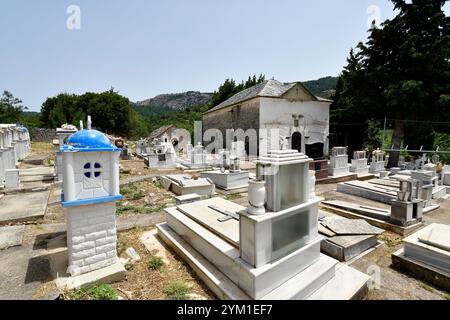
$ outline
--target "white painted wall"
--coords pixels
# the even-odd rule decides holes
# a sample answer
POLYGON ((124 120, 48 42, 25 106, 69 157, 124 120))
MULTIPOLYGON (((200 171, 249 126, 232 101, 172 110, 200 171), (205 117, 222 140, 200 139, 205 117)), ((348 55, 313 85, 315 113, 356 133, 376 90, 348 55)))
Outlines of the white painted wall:
MULTIPOLYGON (((305 153, 305 144, 311 144, 320 142, 324 144, 324 155, 328 154, 329 115, 330 103, 326 102, 306 101, 290 101, 286 99, 266 98, 260 98, 260 129, 280 128, 280 136, 287 136, 291 137, 295 131, 299 131, 302 136, 302 152, 305 153), (299 122, 299 127, 294 127, 294 120, 292 115, 303 115, 299 122), (309 135, 309 139, 304 139, 309 135)), ((260 137, 260 154, 263 154, 265 149, 270 148, 275 149, 279 149, 279 143, 276 137, 267 140, 262 134, 260 137)))

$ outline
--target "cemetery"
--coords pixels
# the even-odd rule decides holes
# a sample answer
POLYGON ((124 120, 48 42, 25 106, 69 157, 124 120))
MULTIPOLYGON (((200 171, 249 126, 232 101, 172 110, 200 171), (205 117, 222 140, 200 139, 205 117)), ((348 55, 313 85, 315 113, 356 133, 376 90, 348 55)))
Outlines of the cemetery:
POLYGON ((273 79, 264 80, 237 93, 201 114, 200 131, 191 133, 172 124, 159 127, 146 136, 132 140, 97 129, 98 116, 57 124, 50 142, 37 142, 23 124, 0 124, 0 266, 4 272, 0 274, 0 299, 82 299, 87 292, 105 284, 117 299, 325 300, 378 299, 448 299, 450 285, 450 163, 445 162, 446 151, 386 148, 384 140, 380 146, 351 148, 330 138, 330 100, 316 96, 301 82, 285 83, 273 79), (398 154, 398 160, 393 166, 391 160, 398 154))
POLYGON ((420 298, 442 299, 446 297, 449 285, 450 166, 441 164, 436 153, 407 162, 402 158, 397 167, 387 168, 386 151, 375 149, 368 158, 366 150, 354 151, 350 160, 347 147, 332 147, 327 157, 311 158, 302 145, 297 149, 291 135, 268 142, 272 149, 250 158, 243 142, 234 141, 226 148, 210 154, 200 142, 193 145, 189 137, 183 137, 170 126, 161 128, 153 134, 153 140, 143 138, 135 142, 107 135, 96 129, 89 115, 85 126, 81 120, 78 127, 65 124, 56 129, 56 139, 43 151, 33 149, 34 144, 26 128, 18 125, 0 125, 0 265, 9 272, 7 277, 0 276, 2 287, 16 288, 0 292, 1 299, 16 298, 39 299, 73 299, 81 289, 108 283, 121 299, 170 299, 169 288, 177 285, 185 289, 185 299, 277 300, 296 299, 329 300, 372 299, 393 297, 401 299, 407 298, 401 290, 390 292, 390 279, 382 279, 377 288, 372 287, 374 274, 370 271, 381 257, 391 262, 381 268, 382 275, 388 269, 399 283, 413 288, 420 298), (150 294, 143 290, 147 286, 159 288, 150 294), (433 287, 432 291, 423 289, 422 281, 433 287), (190 284, 175 283, 176 276, 190 284))
POLYGON ((25 272, 25 281, 15 293, 1 292, 1 298, 26 296, 36 290, 43 290, 39 280, 30 281, 28 273, 44 260, 46 277, 56 284, 42 298, 70 297, 73 291, 96 284, 110 283, 124 299, 152 297, 132 292, 144 275, 151 272, 140 260, 144 257, 178 269, 178 256, 195 275, 177 274, 193 283, 191 297, 206 299, 365 299, 371 297, 371 274, 357 264, 359 259, 364 259, 384 246, 383 237, 391 237, 392 231, 404 237, 404 245, 392 253, 392 268, 435 286, 437 292, 449 289, 448 226, 450 222, 447 188, 448 166, 438 174, 431 162, 421 161, 413 169, 386 170, 381 151, 375 151, 372 163, 376 171, 373 179, 358 181, 358 175, 367 175, 370 169, 364 152, 356 152, 349 162, 346 148, 333 148, 330 153, 327 177, 350 176, 354 180, 316 185, 317 173, 311 167, 312 159, 297 150, 292 150, 285 139, 278 148, 258 157, 243 171, 240 165, 248 160, 239 157, 235 143, 230 150, 220 149, 217 155, 208 155, 200 144, 193 147, 188 142, 185 153, 176 151, 172 143, 156 140, 150 145, 138 142, 135 149, 125 142, 131 158, 122 159, 122 150, 104 134, 93 129, 89 116, 86 128, 63 125, 57 132, 58 140, 54 142, 54 168, 35 161, 26 162, 27 156, 35 157, 26 128, 2 125, 2 186, 0 198, 0 256, 5 263, 14 264, 11 252, 18 251, 17 259, 24 259, 25 270, 16 266, 14 272, 25 272), (445 220, 428 224, 426 217, 440 211, 445 220), (31 233, 36 237, 31 247, 39 248, 39 254, 28 253, 27 242, 31 233), (140 163, 139 172, 120 173, 133 162, 140 163), (235 191, 233 197, 217 190, 235 191), (136 280, 134 268, 143 274, 136 280), (331 192, 321 190, 329 186, 335 186, 331 192), (332 200, 324 200, 330 196, 341 195, 332 200), (206 284, 206 292, 199 284, 206 284))

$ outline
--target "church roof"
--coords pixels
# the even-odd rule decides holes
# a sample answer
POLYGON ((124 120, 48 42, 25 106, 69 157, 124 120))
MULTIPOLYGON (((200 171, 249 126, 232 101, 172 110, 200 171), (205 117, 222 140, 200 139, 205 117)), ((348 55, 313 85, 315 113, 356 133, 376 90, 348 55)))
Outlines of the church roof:
POLYGON ((60 148, 60 151, 65 152, 77 151, 86 152, 91 152, 114 151, 119 151, 120 149, 114 146, 106 136, 106 135, 99 131, 95 130, 88 130, 84 129, 73 134, 67 139, 67 143, 60 148))
POLYGON ((159 137, 174 126, 173 124, 169 125, 166 125, 159 128, 155 130, 151 133, 150 134, 148 138, 151 139, 151 140, 159 137))
POLYGON ((227 100, 204 113, 206 114, 213 112, 229 106, 249 100, 253 98, 258 97, 280 98, 291 89, 297 85, 301 85, 305 91, 311 95, 315 101, 320 101, 318 97, 314 96, 301 82, 285 83, 280 82, 272 79, 264 81, 250 88, 244 90, 236 94, 227 100))

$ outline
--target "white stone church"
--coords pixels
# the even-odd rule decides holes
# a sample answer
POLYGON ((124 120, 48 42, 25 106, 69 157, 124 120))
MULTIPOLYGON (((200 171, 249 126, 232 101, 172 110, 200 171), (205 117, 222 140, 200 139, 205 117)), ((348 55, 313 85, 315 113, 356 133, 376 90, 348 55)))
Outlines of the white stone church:
MULTIPOLYGON (((203 116, 203 131, 210 129, 219 129, 225 138, 227 129, 241 129, 245 131, 249 129, 257 129, 259 144, 255 155, 251 149, 246 139, 245 144, 247 152, 250 156, 264 154, 269 150, 275 150, 280 148, 280 138, 286 138, 290 148, 295 149, 315 159, 320 159, 328 154, 329 122, 329 113, 331 101, 313 95, 301 82, 285 83, 274 80, 268 80, 241 92, 208 111, 203 116), (279 129, 279 137, 272 137, 263 129, 279 129)), ((228 145, 229 141, 224 141, 224 146, 228 145)))

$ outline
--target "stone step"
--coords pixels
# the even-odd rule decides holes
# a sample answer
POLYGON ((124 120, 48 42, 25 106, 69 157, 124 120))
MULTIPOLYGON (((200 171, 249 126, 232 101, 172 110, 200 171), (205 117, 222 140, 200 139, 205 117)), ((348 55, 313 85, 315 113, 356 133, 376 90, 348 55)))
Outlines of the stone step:
POLYGON ((255 268, 244 261, 240 258, 239 250, 221 238, 182 213, 175 208, 166 208, 167 222, 168 226, 192 247, 199 252, 219 270, 223 273, 249 296, 254 299, 259 299, 267 294, 320 259, 320 243, 323 238, 319 237, 309 244, 276 261, 265 265, 259 268, 255 268))
MULTIPOLYGON (((316 266, 306 269, 304 275, 309 275, 305 278, 306 283, 300 283, 301 275, 292 278, 261 299, 274 299, 278 300, 295 299, 299 299, 304 296, 311 300, 337 300, 360 299, 364 298, 367 293, 367 283, 371 277, 340 263, 336 264, 335 260, 321 254, 319 262, 316 266), (333 266, 333 270, 328 269, 328 273, 326 273, 317 281, 318 289, 311 286, 310 279, 318 273, 321 266, 327 268, 333 266), (307 292, 303 295, 299 295, 298 287, 302 287, 307 292), (334 270, 334 274, 330 279, 326 280, 334 270), (308 288, 308 281, 310 285, 308 288)), ((220 300, 244 300, 251 299, 244 292, 197 250, 191 246, 174 231, 169 227, 167 223, 162 223, 157 226, 159 236, 185 261, 186 261, 195 272, 216 295, 220 300)))
POLYGON ((307 298, 332 279, 335 274, 335 268, 338 263, 338 261, 325 255, 321 254, 318 261, 284 283, 262 298, 264 300, 303 300, 307 298))
POLYGON ((396 195, 391 192, 383 191, 379 189, 366 187, 361 185, 358 185, 352 182, 352 183, 343 182, 337 184, 337 192, 341 192, 341 193, 353 195, 372 200, 380 202, 387 204, 391 204, 392 200, 396 199, 396 195))
POLYGON ((186 261, 199 277, 218 298, 222 300, 246 300, 250 299, 246 294, 227 277, 197 251, 179 236, 165 223, 157 225, 158 234, 166 244, 167 244, 185 261, 186 261))

